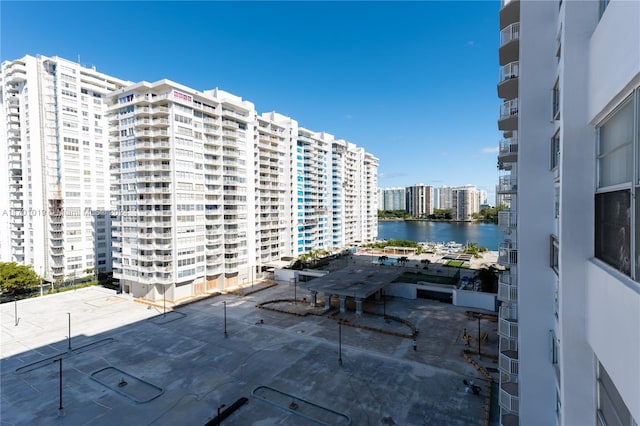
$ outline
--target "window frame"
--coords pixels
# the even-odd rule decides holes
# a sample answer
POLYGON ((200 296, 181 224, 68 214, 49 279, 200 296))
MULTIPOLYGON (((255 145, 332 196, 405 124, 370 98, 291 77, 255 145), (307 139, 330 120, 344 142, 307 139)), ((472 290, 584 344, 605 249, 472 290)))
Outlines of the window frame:
POLYGON ((637 282, 640 282, 640 263, 637 257, 640 253, 635 250, 640 247, 640 235, 637 231, 640 226, 640 201, 638 197, 640 193, 640 86, 635 88, 602 119, 596 124, 595 165, 596 172, 594 194, 594 257, 601 260, 608 265, 637 282), (628 217, 629 241, 628 245, 629 255, 628 265, 629 273, 624 270, 625 264, 621 260, 619 264, 613 264, 598 255, 599 249, 598 239, 602 230, 599 226, 598 215, 598 197, 607 194, 612 194, 617 192, 628 192, 628 205, 629 213, 628 217), (601 152, 601 130, 608 122, 629 105, 631 104, 632 111, 631 115, 632 125, 631 152, 631 173, 628 181, 606 185, 601 185, 602 162, 607 156, 627 145, 621 145, 609 151, 603 156, 601 152))

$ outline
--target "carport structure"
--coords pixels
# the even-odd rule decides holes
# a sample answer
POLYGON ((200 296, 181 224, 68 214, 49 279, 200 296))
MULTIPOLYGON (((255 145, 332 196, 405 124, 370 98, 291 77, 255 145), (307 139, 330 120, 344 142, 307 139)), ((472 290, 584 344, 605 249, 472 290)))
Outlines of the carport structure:
POLYGON ((376 299, 380 297, 381 290, 385 287, 401 274, 402 270, 391 267, 382 266, 370 267, 359 265, 351 265, 345 268, 317 278, 305 283, 303 287, 309 290, 310 294, 310 303, 312 307, 316 306, 317 293, 323 293, 325 300, 324 308, 329 311, 331 304, 331 297, 335 295, 339 297, 341 314, 346 312, 346 301, 347 297, 353 297, 356 305, 356 315, 362 315, 362 302, 369 297, 375 294, 376 299))

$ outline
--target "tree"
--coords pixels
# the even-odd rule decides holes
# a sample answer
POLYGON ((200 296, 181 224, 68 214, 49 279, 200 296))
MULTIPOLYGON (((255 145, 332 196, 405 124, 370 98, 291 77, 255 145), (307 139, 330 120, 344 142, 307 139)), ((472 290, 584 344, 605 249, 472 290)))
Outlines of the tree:
POLYGON ((397 263, 400 264, 405 265, 408 260, 409 260, 408 257, 404 256, 397 258, 397 263))
POLYGON ((476 271, 475 277, 480 283, 480 291, 484 292, 493 293, 497 293, 498 286, 498 282, 497 269, 493 266, 486 267, 486 266, 476 271))
POLYGON ((27 293, 33 288, 38 286, 40 282, 40 278, 33 270, 31 266, 24 265, 20 265, 14 262, 4 263, 6 262, 0 262, 0 287, 3 293, 15 295, 23 293, 27 293))

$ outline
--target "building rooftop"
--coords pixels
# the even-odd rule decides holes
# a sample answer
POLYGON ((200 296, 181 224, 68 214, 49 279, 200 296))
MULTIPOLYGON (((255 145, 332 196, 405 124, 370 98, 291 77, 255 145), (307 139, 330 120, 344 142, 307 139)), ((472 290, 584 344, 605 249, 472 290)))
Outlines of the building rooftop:
MULTIPOLYGON (((228 407, 243 396, 249 400, 222 422, 228 425, 266 424, 305 425, 321 421, 357 424, 436 424, 459 425, 481 424, 484 398, 465 393, 462 380, 471 377, 486 388, 477 371, 461 357, 463 328, 475 329, 476 321, 467 317, 465 309, 429 300, 388 299, 386 313, 410 319, 418 328, 417 351, 413 352, 410 339, 343 325, 339 343, 338 322, 325 315, 296 316, 255 308, 257 303, 291 296, 291 285, 283 283, 246 297, 224 295, 187 305, 163 315, 162 307, 147 306, 106 289, 93 287, 2 305, 1 417, 7 424, 45 424, 140 425, 203 425, 216 416, 217 409, 222 403, 228 407), (59 418, 59 362, 62 357, 62 414, 59 418), (69 318, 72 350, 68 351, 69 318), (344 363, 338 364, 339 350, 344 363), (228 338, 224 337, 225 319, 228 338)), ((381 303, 367 302, 362 320, 374 323, 383 319, 365 312, 382 310, 381 303)), ((495 323, 483 321, 483 326, 495 337, 495 323)))

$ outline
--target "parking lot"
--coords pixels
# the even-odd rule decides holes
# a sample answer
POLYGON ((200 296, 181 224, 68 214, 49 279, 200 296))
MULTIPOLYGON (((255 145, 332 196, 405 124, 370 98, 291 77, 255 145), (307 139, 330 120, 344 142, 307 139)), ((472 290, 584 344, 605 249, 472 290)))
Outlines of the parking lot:
MULTIPOLYGON (((467 314, 465 309, 429 300, 388 299, 384 308, 380 301, 366 303, 362 318, 349 311, 341 318, 373 327, 384 318, 371 313, 386 313, 410 321, 419 330, 415 352, 410 339, 363 328, 341 325, 327 314, 300 316, 256 308, 256 304, 270 300, 293 298, 291 284, 283 283, 248 296, 221 295, 163 313, 162 308, 150 307, 106 289, 95 287, 2 305, 1 424, 202 425, 216 417, 220 405, 222 412, 243 396, 249 400, 221 422, 228 425, 304 425, 308 424, 401 425, 481 425, 485 385, 476 369, 461 357, 463 328, 476 332, 478 322, 467 314), (471 378, 484 387, 480 396, 466 393, 461 381, 471 378), (62 365, 62 411, 60 405, 60 358, 62 365)), ((482 319, 481 328, 489 337, 481 352, 497 353, 496 324, 482 319)), ((490 369, 494 362, 484 357, 482 362, 490 369)), ((298 287, 298 297, 305 296, 298 287)))

